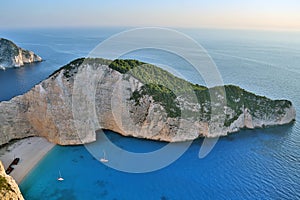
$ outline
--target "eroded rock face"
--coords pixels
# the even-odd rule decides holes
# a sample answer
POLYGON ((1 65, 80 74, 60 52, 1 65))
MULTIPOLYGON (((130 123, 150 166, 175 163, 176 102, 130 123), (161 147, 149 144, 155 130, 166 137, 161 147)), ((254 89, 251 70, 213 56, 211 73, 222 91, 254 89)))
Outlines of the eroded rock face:
POLYGON ((17 46, 17 45, 10 41, 6 39, 2 38, 0 38, 0 67, 2 68, 15 67, 19 67, 29 63, 38 62, 42 61, 42 58, 31 51, 25 50, 17 46))
MULTIPOLYGON (((237 97, 230 97, 232 102, 236 102, 235 108, 216 103, 216 107, 220 110, 219 114, 213 115, 208 119, 188 115, 179 117, 170 117, 162 105, 158 102, 154 101, 152 96, 145 95, 136 102, 131 98, 134 91, 138 91, 144 84, 129 74, 122 74, 104 64, 90 62, 76 66, 76 61, 67 68, 58 71, 25 94, 14 98, 9 101, 0 103, 0 144, 6 143, 13 139, 31 136, 44 136, 51 142, 63 145, 80 144, 96 141, 95 130, 106 129, 114 131, 126 136, 174 142, 192 140, 199 137, 214 137, 223 136, 229 133, 238 131, 242 128, 254 128, 275 125, 287 124, 294 120, 296 114, 291 102, 284 100, 272 101, 262 97, 258 97, 252 94, 246 97, 247 92, 237 97), (266 105, 266 111, 261 109, 266 105), (256 108, 261 102, 265 103, 256 108), (257 105, 253 106, 254 101, 257 105), (225 120, 226 116, 229 120, 225 120)), ((188 102, 184 97, 178 97, 182 109, 189 110, 197 114, 207 110, 207 103, 201 104, 188 102)), ((221 95, 216 95, 220 100, 225 99, 221 95)))
POLYGON ((17 184, 13 178, 5 173, 5 170, 3 166, 1 160, 0 162, 0 199, 3 200, 24 200, 24 199, 21 193, 17 184))

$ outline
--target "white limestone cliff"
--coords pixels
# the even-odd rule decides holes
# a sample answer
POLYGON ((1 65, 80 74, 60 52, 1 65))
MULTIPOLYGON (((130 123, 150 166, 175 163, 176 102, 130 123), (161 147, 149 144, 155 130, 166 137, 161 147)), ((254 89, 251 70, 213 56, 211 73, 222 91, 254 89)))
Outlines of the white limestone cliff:
POLYGON ((34 53, 34 52, 23 49, 19 47, 11 41, 8 40, 3 38, 0 38, 0 69, 3 69, 11 67, 19 67, 24 65, 25 64, 33 63, 42 61, 42 58, 34 53))
MULTIPOLYGON (((251 110, 245 106, 238 108, 238 112, 228 107, 224 107, 224 113, 234 119, 225 125, 221 115, 212 116, 211 120, 203 120, 191 117, 169 117, 165 109, 160 103, 153 100, 152 96, 145 95, 140 99, 138 104, 130 98, 133 92, 140 89, 144 83, 127 74, 122 74, 104 64, 94 63, 88 63, 69 69, 61 69, 23 95, 15 97, 9 101, 0 102, 0 144, 6 143, 13 139, 22 138, 30 136, 42 136, 54 143, 64 145, 69 145, 87 143, 95 141, 96 137, 95 131, 101 129, 108 129, 127 136, 172 142, 191 140, 201 137, 216 137, 239 131, 242 128, 254 128, 286 124, 295 120, 296 112, 291 103, 284 100, 276 102, 273 113, 265 113, 259 110, 251 110), (281 104, 289 105, 282 110, 281 104)), ((195 111, 200 112, 202 106, 183 101, 182 106, 195 111)))

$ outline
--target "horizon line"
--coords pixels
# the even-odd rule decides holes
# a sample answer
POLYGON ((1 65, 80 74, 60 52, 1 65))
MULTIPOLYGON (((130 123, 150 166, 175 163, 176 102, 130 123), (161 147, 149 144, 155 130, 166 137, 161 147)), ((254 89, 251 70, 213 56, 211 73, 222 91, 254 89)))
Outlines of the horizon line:
POLYGON ((246 30, 253 31, 263 31, 294 32, 300 32, 300 28, 284 28, 264 27, 229 27, 219 26, 221 27, 213 26, 193 26, 189 27, 183 26, 157 26, 153 25, 143 26, 137 26, 131 25, 127 26, 117 25, 90 25, 84 26, 76 25, 72 26, 73 25, 69 26, 21 26, 17 27, 11 26, 1 27, 0 25, 0 30, 5 30, 5 29, 9 30, 28 29, 87 29, 108 28, 142 28, 155 27, 160 28, 181 29, 186 29, 184 30, 193 29, 198 29, 219 30, 243 30, 248 31, 246 30))

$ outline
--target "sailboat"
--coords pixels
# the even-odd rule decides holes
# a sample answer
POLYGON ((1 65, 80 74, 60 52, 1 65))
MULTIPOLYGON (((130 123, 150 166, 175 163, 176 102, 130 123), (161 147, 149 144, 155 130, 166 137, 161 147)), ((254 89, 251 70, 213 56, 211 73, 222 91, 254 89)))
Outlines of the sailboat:
POLYGON ((59 181, 63 181, 65 179, 62 178, 60 170, 59 171, 59 177, 56 179, 59 181))
POLYGON ((105 151, 103 151, 103 157, 99 160, 104 163, 108 162, 108 160, 107 160, 105 155, 105 151))

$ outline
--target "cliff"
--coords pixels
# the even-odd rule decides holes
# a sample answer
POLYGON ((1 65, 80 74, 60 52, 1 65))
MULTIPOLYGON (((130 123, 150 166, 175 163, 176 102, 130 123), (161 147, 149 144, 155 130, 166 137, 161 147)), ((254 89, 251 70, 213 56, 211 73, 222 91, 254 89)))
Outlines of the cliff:
POLYGON ((10 176, 6 174, 3 166, 0 160, 0 199, 3 200, 22 200, 24 199, 19 189, 17 184, 14 179, 10 176))
POLYGON ((199 137, 215 137, 238 131, 242 128, 260 128, 268 126, 287 124, 295 120, 296 111, 289 100, 273 100, 250 93, 236 86, 229 85, 222 87, 208 88, 196 84, 192 84, 169 73, 155 66, 132 60, 117 60, 113 62, 108 60, 88 58, 90 59, 78 59, 61 68, 25 94, 0 103, 0 144, 6 143, 13 139, 31 136, 43 136, 52 142, 63 145, 80 144, 95 141, 96 137, 95 130, 108 129, 119 133, 123 135, 149 139, 175 142, 180 141, 192 140, 199 137))
POLYGON ((10 41, 6 39, 0 38, 0 68, 4 69, 8 67, 19 67, 29 63, 38 62, 42 61, 42 58, 31 51, 25 50, 19 47, 11 41, 10 41))

